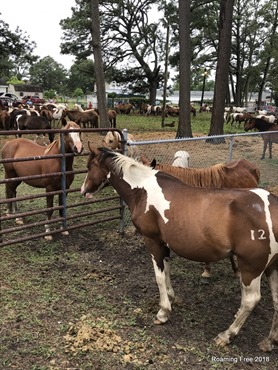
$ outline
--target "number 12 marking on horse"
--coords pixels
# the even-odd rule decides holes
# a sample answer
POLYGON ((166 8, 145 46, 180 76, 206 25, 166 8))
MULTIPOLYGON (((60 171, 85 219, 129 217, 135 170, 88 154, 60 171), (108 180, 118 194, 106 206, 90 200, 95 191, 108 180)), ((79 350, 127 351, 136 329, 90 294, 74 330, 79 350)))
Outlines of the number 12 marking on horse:
MULTIPOLYGON (((258 231, 257 229, 257 233, 260 235, 256 238, 259 240, 264 240, 266 239, 265 235, 265 231, 263 229, 259 229, 258 231)), ((250 230, 251 236, 251 240, 256 240, 255 234, 255 230, 250 229, 252 230, 250 230)))

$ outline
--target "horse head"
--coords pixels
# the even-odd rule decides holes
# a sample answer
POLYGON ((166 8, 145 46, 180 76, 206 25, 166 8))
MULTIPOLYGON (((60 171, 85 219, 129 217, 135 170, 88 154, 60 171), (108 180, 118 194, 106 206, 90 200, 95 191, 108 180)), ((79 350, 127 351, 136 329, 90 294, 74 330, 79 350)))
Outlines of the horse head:
MULTIPOLYGON (((74 131, 70 131, 64 134, 64 141, 66 149, 75 154, 81 154, 83 150, 83 145, 81 139, 81 133, 79 132, 74 131)), ((71 130, 80 129, 80 126, 74 122, 70 121, 62 128, 66 130, 71 130)))
POLYGON ((109 174, 109 170, 103 166, 100 165, 103 161, 102 157, 103 153, 109 154, 113 155, 113 152, 108 149, 103 147, 98 149, 94 147, 88 141, 88 147, 90 151, 90 154, 88 158, 87 165, 88 172, 81 188, 81 193, 87 198, 92 198, 94 194, 98 192, 105 187, 109 185, 108 174, 109 174))

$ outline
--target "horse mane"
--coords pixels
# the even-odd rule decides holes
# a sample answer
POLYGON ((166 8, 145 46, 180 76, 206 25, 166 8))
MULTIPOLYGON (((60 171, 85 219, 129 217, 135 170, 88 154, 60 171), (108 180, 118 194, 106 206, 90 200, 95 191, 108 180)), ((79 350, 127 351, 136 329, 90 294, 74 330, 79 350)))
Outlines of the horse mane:
POLYGON ((53 147, 58 143, 59 143, 59 148, 60 146, 60 140, 55 140, 47 146, 44 152, 44 154, 48 154, 53 147))
POLYGON ((125 156, 119 153, 116 153, 116 156, 114 161, 115 171, 118 175, 121 171, 125 173, 130 173, 134 168, 139 169, 143 172, 142 173, 140 177, 146 177, 153 176, 154 174, 154 170, 150 167, 145 166, 141 163, 130 157, 125 156))
POLYGON ((135 175, 133 170, 136 169, 140 169, 141 172, 140 177, 141 179, 152 176, 158 171, 153 169, 149 167, 144 165, 131 157, 129 157, 117 152, 115 152, 105 147, 101 147, 97 149, 101 152, 101 154, 100 163, 104 163, 103 162, 107 157, 111 157, 113 159, 113 163, 114 169, 116 174, 121 174, 119 173, 124 172, 126 176, 130 175, 134 177, 135 175))
POLYGON ((225 164, 217 164, 207 168, 184 168, 176 167, 169 165, 157 165, 156 169, 167 173, 179 178, 185 183, 192 186, 205 187, 212 187, 216 188, 223 187, 223 183, 225 176, 225 164))
POLYGON ((258 186, 258 182, 259 174, 258 170, 248 169, 241 164, 233 167, 223 164, 218 164, 205 168, 186 168, 174 167, 170 165, 157 165, 156 169, 163 171, 173 176, 177 177, 187 185, 202 187, 227 188, 250 188, 258 186))

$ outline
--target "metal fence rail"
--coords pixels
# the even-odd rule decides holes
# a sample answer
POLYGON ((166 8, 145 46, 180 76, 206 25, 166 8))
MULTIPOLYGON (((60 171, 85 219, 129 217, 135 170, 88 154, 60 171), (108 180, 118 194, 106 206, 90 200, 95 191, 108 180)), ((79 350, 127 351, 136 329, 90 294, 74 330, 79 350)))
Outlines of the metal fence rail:
MULTIPOLYGON (((273 159, 266 158, 263 162, 260 158, 263 146, 262 133, 234 134, 219 136, 199 136, 191 138, 127 142, 127 130, 117 131, 122 135, 122 151, 126 154, 128 145, 134 145, 138 147, 140 153, 150 160, 155 159, 161 163, 172 163, 176 151, 185 150, 190 154, 190 167, 207 167, 218 163, 227 162, 233 159, 245 158, 257 166, 261 173, 261 179, 260 186, 267 188, 278 184, 278 150, 273 147, 273 159)), ((115 193, 111 187, 107 187, 97 196, 93 200, 83 199, 80 193, 80 188, 87 171, 86 167, 87 157, 90 152, 86 151, 80 156, 75 157, 74 171, 66 172, 61 164, 61 172, 43 176, 61 176, 61 181, 65 181, 65 174, 74 173, 75 177, 71 189, 66 189, 63 183, 60 191, 52 192, 56 196, 63 194, 63 205, 53 205, 52 211, 55 211, 51 220, 51 234, 55 235, 64 231, 71 231, 82 228, 97 227, 104 223, 111 223, 112 228, 118 227, 120 234, 124 232, 124 226, 130 222, 129 213, 122 201, 115 193), (59 209, 64 209, 63 217, 54 216, 59 209)), ((3 163, 10 160, 0 160, 0 246, 4 246, 43 237, 50 234, 45 232, 44 226, 46 222, 46 211, 50 210, 46 206, 46 194, 40 189, 35 189, 28 185, 20 185, 17 200, 21 207, 20 214, 6 215, 6 204, 15 200, 13 199, 6 200, 4 188, 7 182, 15 181, 15 179, 4 179, 3 163), (24 220, 24 225, 15 225, 15 218, 21 216, 24 220)), ((94 140, 94 135, 104 134, 110 129, 80 129, 79 131, 92 135, 90 139, 94 140)), ((17 131, 0 131, 0 140, 13 138, 17 131)), ((16 161, 25 161, 46 159, 47 156, 42 158, 29 156, 16 161)), ((38 130, 23 131, 24 135, 38 134, 38 130)), ((60 158, 62 163, 69 154, 62 153, 56 156, 60 158)), ((52 130, 57 134, 62 135, 67 131, 63 129, 52 130)), ((24 181, 26 177, 19 178, 24 181)))
MULTIPOLYGON (((117 221, 120 231, 123 232, 123 205, 118 195, 116 195, 111 187, 107 189, 93 200, 83 200, 79 190, 84 178, 84 174, 87 172, 86 165, 87 159, 89 152, 85 151, 81 156, 75 156, 74 160, 76 169, 72 171, 66 171, 65 159, 75 154, 66 154, 61 144, 61 154, 56 155, 34 156, 29 156, 17 159, 0 159, 0 246, 4 246, 56 234, 67 231, 72 231, 78 229, 108 222, 117 221), (47 160, 53 158, 59 158, 61 162, 61 171, 49 174, 42 174, 5 179, 3 163, 47 160), (41 189, 34 188, 23 183, 28 180, 58 176, 61 180, 61 190, 54 191, 47 194, 62 197, 62 203, 60 206, 54 204, 52 208, 45 207, 46 203, 46 193, 41 189), (16 198, 6 199, 5 192, 5 184, 21 180, 23 185, 19 185, 18 192, 19 196, 16 198), (15 200, 20 206, 20 212, 15 214, 6 214, 6 204, 14 202, 15 200), (66 175, 74 174, 75 178, 71 188, 66 190, 66 175), (52 210, 54 212, 51 220, 46 222, 46 212, 52 210), (46 233, 45 229, 45 223, 51 225, 51 231, 46 233), (19 217, 24 220, 24 224, 17 225, 16 221, 19 217), (62 217, 59 216, 57 211, 62 211, 62 217)), ((0 139, 13 139, 18 131, 0 131, 0 139)), ((81 129, 76 131, 84 132, 92 134, 106 133, 107 129, 81 129)), ((45 130, 27 130, 22 132, 22 135, 29 135, 50 132, 45 130)), ((56 129, 52 132, 61 136, 61 142, 63 142, 63 135, 69 131, 62 129, 56 129)), ((123 135, 121 131, 116 130, 121 133, 123 145, 125 144, 123 135)))

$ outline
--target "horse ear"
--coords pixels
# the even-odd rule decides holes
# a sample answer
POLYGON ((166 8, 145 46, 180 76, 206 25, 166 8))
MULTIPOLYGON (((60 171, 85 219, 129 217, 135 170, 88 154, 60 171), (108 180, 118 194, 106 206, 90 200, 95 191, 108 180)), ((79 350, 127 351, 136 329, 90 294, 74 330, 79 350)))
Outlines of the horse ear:
POLYGON ((140 157, 142 163, 147 166, 151 165, 150 164, 149 160, 145 157, 143 156, 140 157))
POLYGON ((150 168, 151 166, 154 170, 155 169, 157 162, 156 164, 156 159, 152 159, 154 160, 150 163, 150 168))

